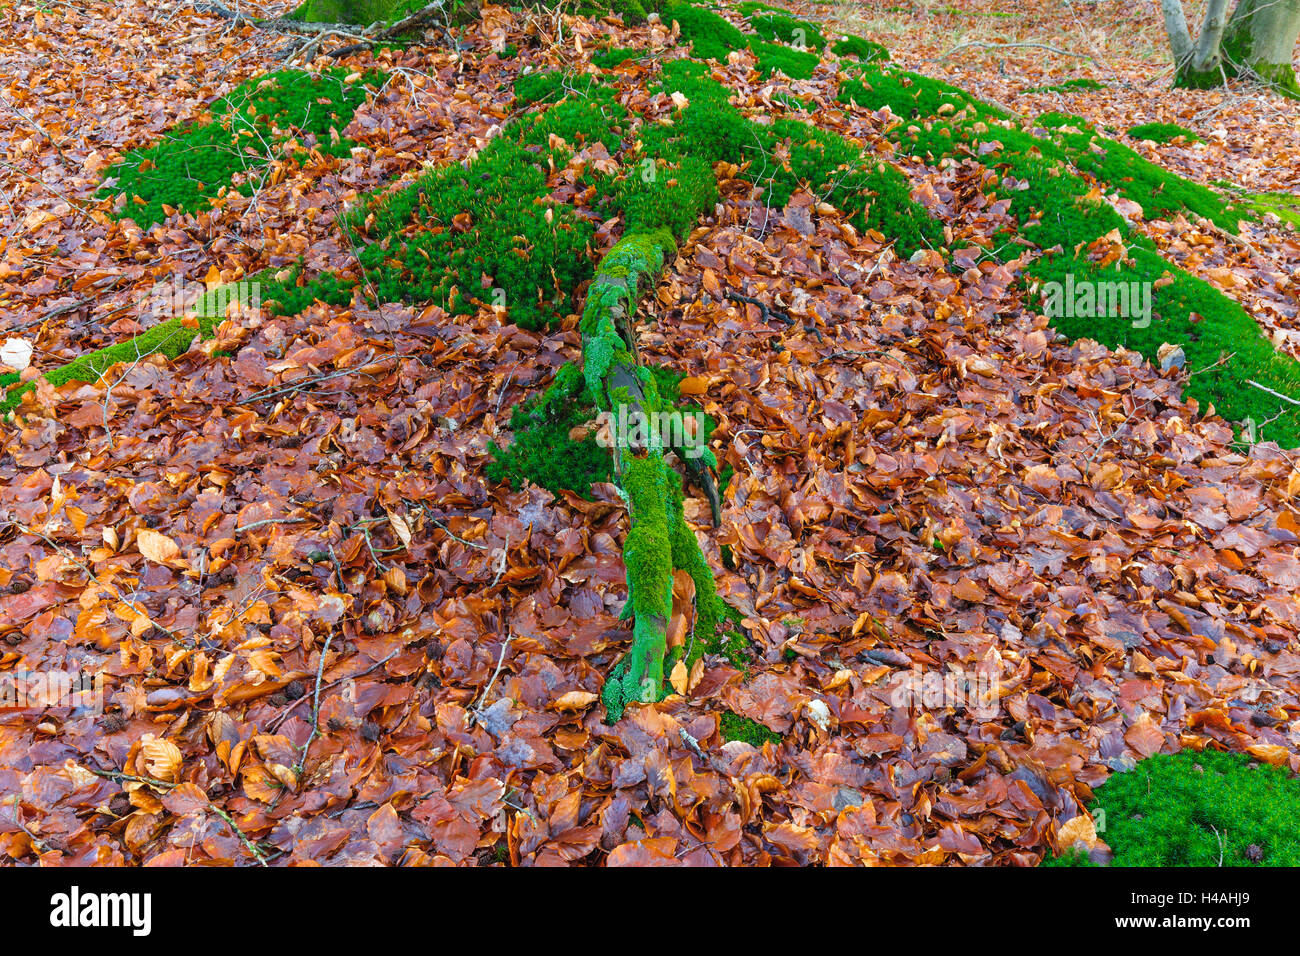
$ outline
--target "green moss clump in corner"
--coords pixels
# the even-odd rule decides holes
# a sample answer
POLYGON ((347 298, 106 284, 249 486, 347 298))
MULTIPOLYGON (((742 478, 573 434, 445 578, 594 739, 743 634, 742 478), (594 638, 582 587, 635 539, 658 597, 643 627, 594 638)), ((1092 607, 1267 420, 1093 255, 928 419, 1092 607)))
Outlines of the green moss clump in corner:
POLYGON ((833 44, 830 50, 838 57, 855 57, 862 63, 882 62, 890 59, 889 51, 883 44, 860 37, 851 35, 833 44))
POLYGON ((1089 78, 1073 78, 1060 83, 1028 89, 1023 92, 1027 94, 1055 92, 1064 93, 1079 91, 1097 91, 1105 89, 1105 85, 1096 80, 1089 78))
MULTIPOLYGON (((1114 852, 1113 866, 1133 867, 1238 866, 1294 867, 1300 865, 1300 834, 1294 822, 1300 818, 1300 780, 1283 768, 1255 762, 1242 754, 1184 751, 1158 755, 1138 763, 1132 770, 1113 775, 1097 790, 1089 811, 1095 819, 1104 812, 1105 828, 1103 838, 1114 852)), ((1087 865, 1075 855, 1043 863, 1049 866, 1087 865)))
MULTIPOLYGON (((368 95, 365 83, 377 81, 379 73, 368 74, 361 82, 345 83, 348 70, 337 68, 317 76, 299 70, 284 70, 244 82, 211 105, 208 118, 176 127, 150 148, 128 151, 119 163, 106 170, 102 195, 122 194, 128 198, 117 216, 133 219, 144 228, 163 221, 170 209, 191 213, 208 208, 223 188, 230 187, 235 176, 264 166, 280 143, 289 138, 314 139, 323 150, 338 154, 354 145, 346 140, 331 142, 331 130, 341 133, 368 95)), ((252 183, 240 187, 245 194, 252 194, 252 183)))
POLYGON ((720 718, 720 732, 726 741, 742 741, 760 749, 765 743, 779 744, 783 737, 757 721, 741 716, 730 711, 724 711, 720 718))
POLYGON ((1194 132, 1176 124, 1168 123, 1149 123, 1132 127, 1128 131, 1129 136, 1138 140, 1149 140, 1162 144, 1167 143, 1179 138, 1183 138, 1189 142, 1200 142, 1203 138, 1194 132))

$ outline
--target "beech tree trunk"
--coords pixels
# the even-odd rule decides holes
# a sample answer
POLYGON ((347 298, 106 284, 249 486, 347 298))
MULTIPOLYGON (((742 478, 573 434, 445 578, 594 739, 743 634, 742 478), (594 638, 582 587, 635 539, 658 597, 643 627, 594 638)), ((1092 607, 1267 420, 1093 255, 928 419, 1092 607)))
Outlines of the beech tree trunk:
POLYGON ((1199 36, 1194 41, 1187 24, 1181 0, 1161 0, 1161 8, 1177 69, 1175 86, 1186 88, 1207 88, 1219 85, 1229 78, 1250 78, 1259 80, 1290 96, 1300 97, 1300 88, 1292 62, 1297 40, 1300 36, 1300 0, 1240 0, 1229 18, 1226 14, 1228 0, 1210 0, 1199 36))

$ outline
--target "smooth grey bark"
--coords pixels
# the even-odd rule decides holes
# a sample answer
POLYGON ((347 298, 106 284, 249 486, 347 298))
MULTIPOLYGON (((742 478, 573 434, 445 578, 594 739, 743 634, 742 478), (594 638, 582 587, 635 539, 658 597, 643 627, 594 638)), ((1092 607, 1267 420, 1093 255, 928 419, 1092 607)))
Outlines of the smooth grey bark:
POLYGON ((1231 76, 1259 79, 1287 95, 1300 96, 1292 60, 1300 30, 1300 0, 1240 0, 1230 16, 1226 16, 1228 0, 1210 0, 1203 25, 1196 39, 1191 36, 1181 0, 1161 0, 1161 10, 1177 71, 1175 86, 1192 88, 1204 88, 1218 85, 1231 76))

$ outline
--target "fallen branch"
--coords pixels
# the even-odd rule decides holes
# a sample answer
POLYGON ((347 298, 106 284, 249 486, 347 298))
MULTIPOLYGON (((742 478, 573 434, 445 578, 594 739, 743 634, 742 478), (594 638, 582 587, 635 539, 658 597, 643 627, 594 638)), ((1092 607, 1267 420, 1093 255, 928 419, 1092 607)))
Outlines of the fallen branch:
MULTIPOLYGON (((320 688, 322 692, 331 689, 349 679, 353 680, 367 675, 385 664, 400 652, 394 650, 390 654, 361 671, 332 681, 320 688)), ((289 704, 267 723, 266 730, 273 733, 293 711, 306 700, 311 699, 308 695, 305 694, 289 704)))
MULTIPOLYGON (((259 865, 268 866, 266 855, 241 829, 227 811, 217 806, 204 794, 208 801, 207 807, 224 820, 259 865)), ((169 790, 177 788, 180 784, 147 777, 137 776, 115 771, 105 771, 90 767, 85 767, 90 773, 115 782, 136 782, 152 786, 160 789, 169 790)))
POLYGON ((956 53, 972 48, 1032 48, 1041 49, 1059 55, 1084 59, 1092 59, 1092 54, 1082 54, 1064 50, 1046 43, 1031 41, 1003 42, 994 41, 968 41, 958 45, 939 58, 940 61, 948 59, 956 53))
POLYGON ((1275 397, 1294 405, 1300 406, 1300 400, 1292 398, 1263 385, 1253 380, 1247 379, 1246 384, 1250 385, 1275 397))
MULTIPOLYGON (((771 307, 766 303, 759 299, 728 290, 724 293, 725 298, 732 301, 754 305, 759 308, 762 316, 766 320, 777 320, 792 328, 797 323, 793 318, 771 307)), ((814 335, 819 342, 823 340, 822 333, 814 324, 803 324, 804 331, 814 335)))

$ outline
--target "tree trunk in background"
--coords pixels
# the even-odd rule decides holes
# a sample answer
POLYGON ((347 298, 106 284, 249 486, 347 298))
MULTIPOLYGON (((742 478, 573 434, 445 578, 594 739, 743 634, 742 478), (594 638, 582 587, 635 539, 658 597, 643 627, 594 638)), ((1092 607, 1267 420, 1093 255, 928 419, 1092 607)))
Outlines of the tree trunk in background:
POLYGON ((1177 69, 1175 86, 1185 88, 1207 88, 1220 85, 1227 77, 1256 78, 1289 96, 1300 97, 1300 86, 1297 82, 1292 60, 1300 30, 1300 0, 1240 0, 1230 18, 1224 23, 1225 0, 1211 0, 1199 38, 1193 43, 1185 18, 1181 0, 1161 0, 1161 7, 1177 69))
POLYGON ((1228 24, 1221 46, 1221 54, 1226 62, 1235 65, 1239 75, 1253 74, 1271 85, 1284 89, 1295 95, 1300 95, 1300 89, 1293 66, 1293 57, 1300 31, 1300 0, 1241 0, 1228 24))

